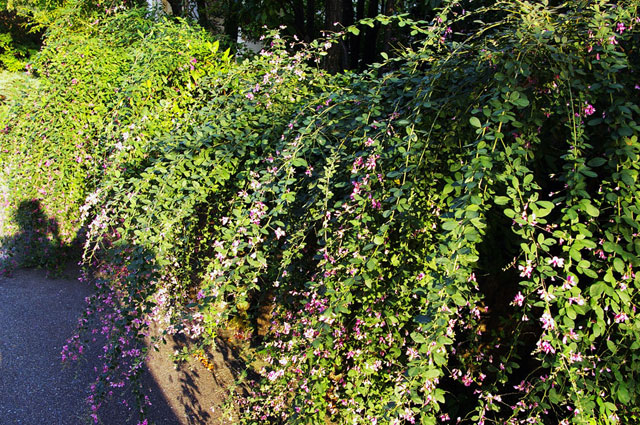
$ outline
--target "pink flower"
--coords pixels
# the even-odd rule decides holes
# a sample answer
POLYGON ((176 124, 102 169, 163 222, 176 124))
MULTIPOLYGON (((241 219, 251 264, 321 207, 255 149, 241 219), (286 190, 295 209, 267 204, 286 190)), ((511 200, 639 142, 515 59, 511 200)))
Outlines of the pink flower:
POLYGON ((518 292, 514 298, 513 302, 511 303, 514 305, 522 306, 523 304, 524 299, 525 299, 521 292, 518 292))
POLYGON ((406 352, 407 355, 410 361, 415 360, 415 359, 420 357, 416 349, 412 347, 409 347, 406 352))
POLYGON ((563 258, 559 258, 556 256, 555 256, 551 259, 547 259, 548 263, 554 267, 563 267, 564 265, 564 260, 563 258))
POLYGON ((570 305, 571 304, 576 303, 576 304, 581 306, 584 305, 585 301, 582 297, 570 297, 568 300, 570 305))
POLYGON ((278 227, 275 231, 275 235, 277 239, 279 239, 284 236, 286 235, 285 231, 278 227))
POLYGON ((555 349, 549 342, 545 340, 546 341, 539 340, 537 343, 537 347, 546 354, 553 353, 555 353, 555 349))
POLYGON ((379 157, 379 155, 371 155, 367 160, 366 164, 366 168, 369 170, 374 170, 376 166, 376 162, 379 157))
POLYGON ((548 330, 553 330, 555 327, 555 323, 551 315, 547 312, 541 316, 540 320, 542 324, 543 329, 548 330))
POLYGON ((469 386, 473 383, 473 380, 469 372, 466 372, 468 373, 464 375, 461 380, 464 385, 468 387, 469 386))
POLYGON ((577 335, 573 329, 570 329, 568 334, 566 334, 563 336, 562 343, 565 344, 566 344, 568 340, 579 340, 579 336, 577 335))
POLYGON ((527 261, 527 262, 526 266, 520 265, 518 267, 521 272, 520 275, 521 277, 525 277, 529 278, 531 277, 532 269, 531 261, 527 261))
POLYGON ((361 188, 362 184, 354 181, 352 183, 354 187, 351 195, 350 196, 350 197, 352 200, 356 197, 355 196, 360 194, 361 192, 361 188))
POLYGON ((626 25, 625 27, 624 23, 618 23, 616 29, 617 32, 621 34, 626 30, 626 25))
POLYGON ((581 353, 571 353, 569 359, 569 361, 570 363, 579 362, 583 360, 581 353))
POLYGON ((556 298, 552 293, 548 292, 545 288, 541 288, 536 292, 540 295, 540 299, 545 301, 548 302, 556 298))
POLYGON ((363 164, 363 159, 362 157, 358 157, 353 163, 351 173, 354 174, 360 169, 363 164))
POLYGON ((616 314, 614 318, 615 322, 618 323, 624 322, 628 320, 628 316, 624 313, 618 313, 620 314, 616 314))
POLYGON ((593 114, 596 110, 593 106, 593 105, 587 103, 585 108, 584 109, 584 114, 587 116, 589 116, 593 114))

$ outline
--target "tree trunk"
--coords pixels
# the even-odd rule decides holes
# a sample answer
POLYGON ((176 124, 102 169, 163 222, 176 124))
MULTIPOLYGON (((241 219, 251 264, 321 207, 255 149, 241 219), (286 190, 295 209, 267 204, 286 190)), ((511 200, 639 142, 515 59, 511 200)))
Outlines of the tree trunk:
MULTIPOLYGON (((353 69, 357 68, 358 58, 353 55, 354 51, 357 50, 358 38, 353 34, 349 34, 347 37, 347 41, 345 44, 345 54, 344 63, 349 69, 353 69)), ((354 7, 352 0, 343 0, 343 26, 346 27, 353 25, 355 20, 354 7)))
POLYGON ((210 24, 208 20, 207 11, 207 7, 206 0, 196 0, 197 10, 198 10, 199 20, 198 18, 199 23, 202 27, 207 29, 210 28, 210 24))
POLYGON ((306 39, 307 37, 305 33, 305 26, 304 7, 303 0, 291 0, 293 10, 294 18, 294 27, 296 35, 302 39, 306 39))
MULTIPOLYGON (((341 29, 338 24, 342 23, 342 17, 343 9, 341 0, 325 0, 325 29, 331 32, 336 32, 341 29)), ((341 71, 344 67, 342 60, 343 56, 342 52, 343 46, 340 45, 343 43, 333 44, 333 45, 329 50, 327 55, 325 58, 325 67, 329 72, 334 73, 341 71)))
MULTIPOLYGON (((381 49, 384 52, 388 52, 391 46, 393 39, 394 30, 395 26, 387 25, 383 31, 383 39, 381 49)), ((395 7, 395 0, 386 0, 383 12, 385 15, 390 16, 394 15, 396 10, 395 7)))
MULTIPOLYGON (((370 64, 374 62, 377 56, 376 41, 380 27, 380 24, 376 23, 373 28, 367 28, 364 38, 364 44, 363 61, 362 65, 370 64)), ((377 16, 379 11, 379 0, 370 0, 367 15, 368 18, 373 18, 377 16)))
POLYGON ((224 22, 224 32, 229 38, 232 43, 236 43, 238 41, 239 29, 238 8, 240 7, 236 4, 236 0, 227 0, 227 7, 225 11, 224 22))
MULTIPOLYGON (((356 69, 359 67, 361 59, 361 46, 363 42, 364 37, 364 33, 362 30, 358 36, 354 36, 354 41, 351 46, 350 57, 350 69, 356 69)), ((355 21, 357 22, 365 18, 365 0, 357 0, 356 6, 356 10, 355 21)))
POLYGON ((182 16, 182 1, 180 0, 168 0, 168 2, 171 7, 172 14, 175 16, 182 16))
POLYGON ((306 21, 306 36, 305 41, 310 42, 316 38, 315 27, 315 17, 316 11, 315 0, 307 0, 306 21))

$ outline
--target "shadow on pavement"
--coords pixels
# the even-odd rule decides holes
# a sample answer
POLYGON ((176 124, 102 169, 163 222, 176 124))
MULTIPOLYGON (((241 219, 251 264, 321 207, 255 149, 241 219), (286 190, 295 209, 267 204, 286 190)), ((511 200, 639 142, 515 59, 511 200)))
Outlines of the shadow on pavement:
MULTIPOLYGON (((95 343, 91 343, 78 361, 62 364, 61 359, 62 348, 77 329, 78 319, 87 308, 86 299, 96 294, 92 286, 78 280, 80 273, 77 267, 65 268, 79 254, 73 250, 81 236, 68 245, 62 241, 57 221, 47 216, 39 199, 22 201, 11 218, 17 230, 13 236, 0 238, 0 425, 27 424, 70 425, 94 424, 88 400, 90 386, 103 371, 105 362, 98 357, 105 351, 99 337, 95 343), (25 267, 42 267, 55 273, 56 278, 50 279, 47 272, 25 267)), ((158 351, 150 350, 142 374, 144 393, 149 396, 148 424, 167 425, 235 424, 233 410, 225 411, 229 393, 244 366, 232 348, 220 340, 217 348, 206 352, 207 368, 198 360, 174 364, 170 358, 173 353, 189 343, 183 336, 168 337, 166 344, 157 344, 158 351)), ((118 387, 113 397, 103 402, 97 414, 99 425, 137 425, 139 420, 133 391, 125 388, 123 394, 118 387)))
MULTIPOLYGON (((17 270, 12 278, 0 278, 0 425, 24 424, 71 425, 92 424, 89 407, 86 402, 89 386, 95 379, 96 371, 101 365, 97 360, 97 353, 100 347, 92 347, 85 358, 76 363, 62 364, 60 352, 67 339, 75 330, 77 319, 85 307, 85 298, 92 292, 88 286, 70 278, 48 279, 41 270, 17 270)), ((161 389, 149 373, 144 372, 143 381, 151 400, 150 423, 161 425, 181 425, 180 421, 172 411, 161 389)), ((122 397, 106 402, 99 411, 99 423, 106 425, 134 425, 138 423, 134 400, 128 392, 124 395, 128 405, 118 402, 122 397)))
POLYGON ((60 236, 57 219, 48 217, 44 210, 40 200, 36 199, 22 200, 10 218, 10 220, 18 230, 10 236, 4 235, 0 238, 0 274, 10 275, 13 270, 19 267, 42 267, 50 271, 60 273, 65 261, 73 247, 77 245, 76 241, 69 244, 64 243, 60 236))

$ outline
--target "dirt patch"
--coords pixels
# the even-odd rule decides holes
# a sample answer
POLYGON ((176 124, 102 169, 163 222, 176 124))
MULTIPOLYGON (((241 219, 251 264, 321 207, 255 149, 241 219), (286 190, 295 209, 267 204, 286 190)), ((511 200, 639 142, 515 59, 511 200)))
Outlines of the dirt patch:
MULTIPOLYGON (((192 356, 188 362, 174 363, 171 359, 172 355, 183 348, 187 343, 184 338, 175 336, 166 338, 166 344, 157 344, 157 351, 151 350, 146 363, 149 370, 182 425, 207 425, 232 424, 236 423, 236 414, 232 407, 228 405, 230 393, 234 391, 235 383, 244 367, 234 350, 222 340, 217 340, 216 347, 202 352, 196 356, 192 356)), ((151 335, 157 335, 155 328, 151 335)))

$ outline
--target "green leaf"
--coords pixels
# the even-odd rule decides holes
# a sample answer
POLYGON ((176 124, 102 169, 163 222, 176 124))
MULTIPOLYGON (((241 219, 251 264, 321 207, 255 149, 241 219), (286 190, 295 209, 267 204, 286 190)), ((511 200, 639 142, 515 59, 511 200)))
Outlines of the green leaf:
POLYGON ((631 399, 628 390, 625 385, 621 384, 620 384, 617 390, 616 394, 618 399, 623 405, 627 405, 631 399))
POLYGON ((606 163, 607 161, 606 159, 599 157, 597 157, 592 159, 587 162, 587 165, 591 167, 598 167, 606 163))
POLYGON ((512 101, 513 104, 521 108, 527 107, 530 103, 528 99, 523 95, 521 97, 514 101, 512 101))
POLYGON ((447 220, 442 224, 442 228, 445 230, 452 230, 458 227, 458 222, 454 220, 447 220))
POLYGON ((417 343, 425 343, 426 341, 425 337, 420 333, 416 332, 412 332, 410 335, 413 341, 414 341, 417 343))
POLYGON ((595 217, 599 216, 600 212, 597 208, 590 203, 588 203, 585 208, 585 210, 590 216, 595 217))
POLYGON ((614 257, 613 264, 614 268, 618 273, 623 274, 624 274, 625 270, 625 265, 622 259, 618 257, 616 257, 615 259, 614 257))
POLYGON ((494 199, 495 204, 498 205, 506 205, 510 200, 511 199, 505 196, 496 196, 494 199))
POLYGON ((416 366, 417 367, 412 367, 408 369, 407 374, 410 377, 419 376, 424 369, 424 368, 416 366))
POLYGON ((470 118, 469 121, 472 126, 478 128, 482 127, 482 125, 480 121, 477 117, 474 116, 470 118))
POLYGON ((299 157, 292 160, 292 165, 296 167, 306 167, 308 166, 307 161, 303 158, 299 158, 299 157))
POLYGON ((377 260, 372 258, 372 259, 369 260, 366 265, 368 270, 373 270, 377 267, 378 263, 378 261, 377 260))
POLYGON ((467 304, 467 301, 458 293, 456 293, 452 295, 452 298, 456 305, 459 306, 463 306, 467 304))
POLYGON ((430 369, 425 372, 421 375, 425 378, 423 379, 431 379, 439 377, 442 373, 440 369, 430 369))
POLYGON ((346 29, 351 33, 355 35, 359 35, 360 34, 360 30, 356 27, 355 26, 351 26, 346 29))
POLYGON ((595 299, 597 299, 604 291, 607 285, 603 282, 598 282, 594 284, 593 283, 589 289, 590 296, 595 299))

